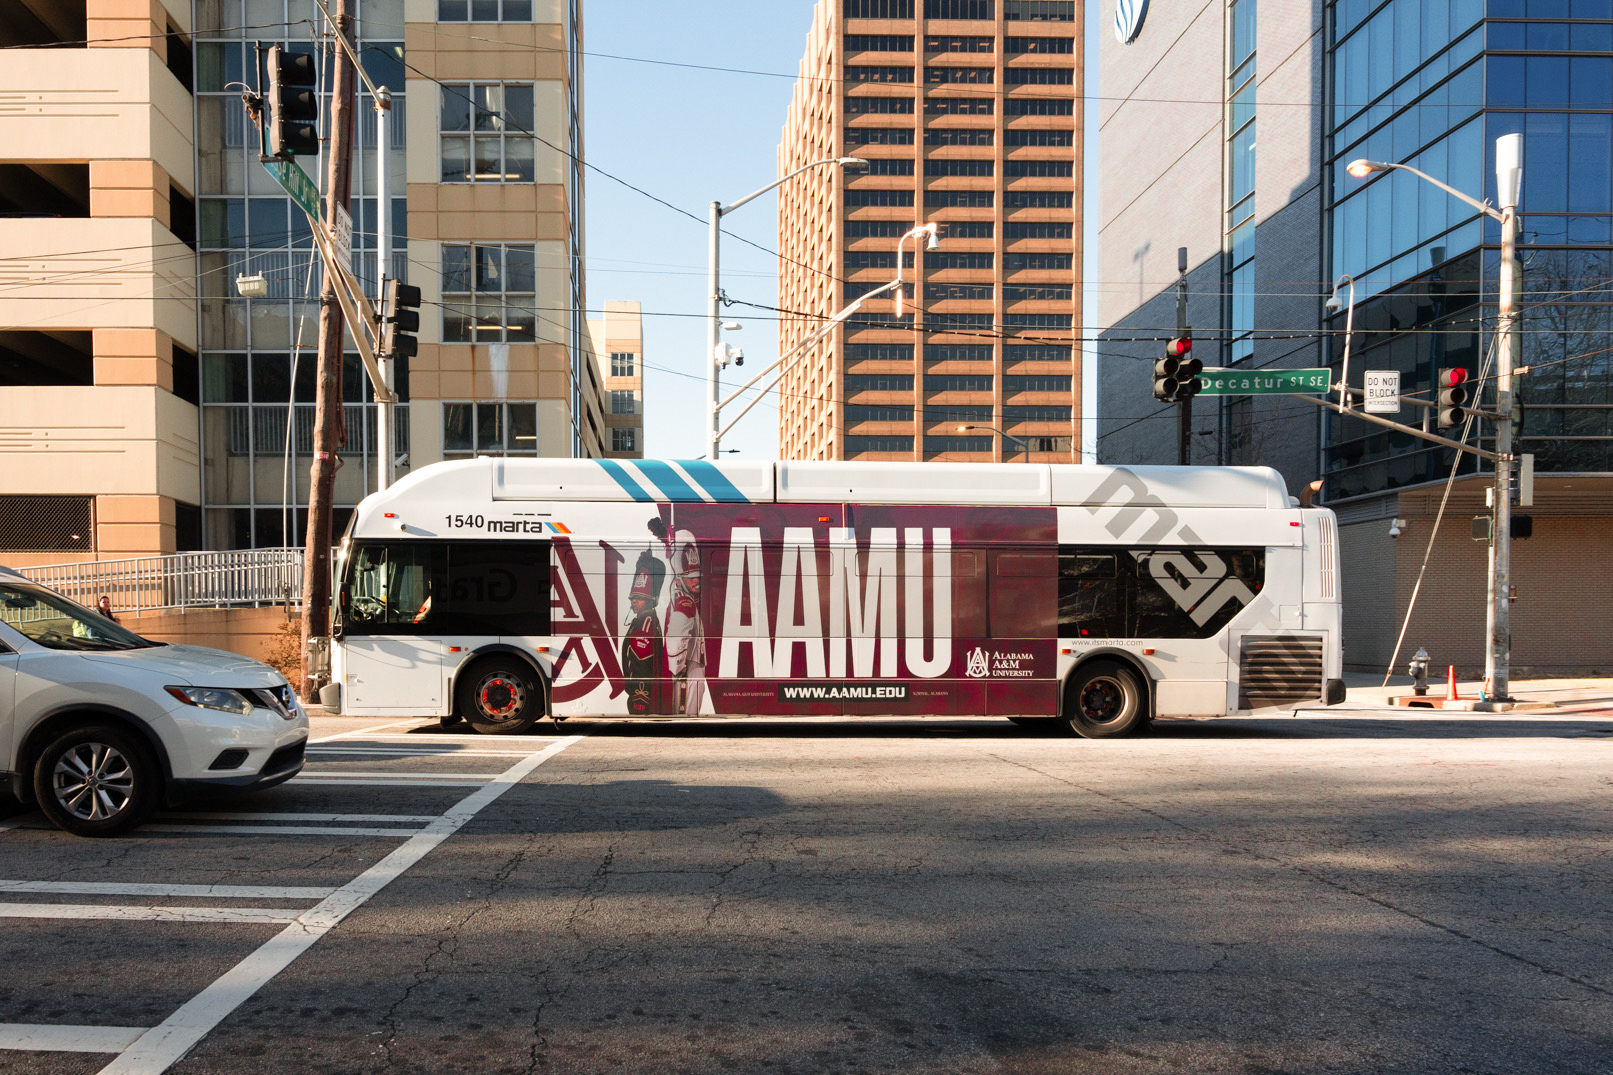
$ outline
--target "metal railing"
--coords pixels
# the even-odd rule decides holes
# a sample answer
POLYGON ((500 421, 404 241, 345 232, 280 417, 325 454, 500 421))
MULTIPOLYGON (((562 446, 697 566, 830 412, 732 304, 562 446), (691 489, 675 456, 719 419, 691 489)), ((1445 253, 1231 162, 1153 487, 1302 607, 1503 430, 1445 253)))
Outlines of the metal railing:
POLYGON ((93 609, 101 595, 109 596, 114 612, 139 612, 161 609, 266 605, 301 601, 304 550, 292 548, 263 548, 250 550, 191 552, 169 555, 25 567, 17 569, 24 576, 93 609))

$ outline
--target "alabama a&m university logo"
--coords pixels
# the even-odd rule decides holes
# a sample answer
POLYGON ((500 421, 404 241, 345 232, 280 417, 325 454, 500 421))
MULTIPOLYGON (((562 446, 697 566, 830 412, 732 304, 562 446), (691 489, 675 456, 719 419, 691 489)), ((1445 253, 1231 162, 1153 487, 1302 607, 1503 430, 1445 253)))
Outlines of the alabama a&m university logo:
POLYGON ((972 678, 984 678, 990 674, 988 659, 983 647, 977 647, 968 653, 966 664, 966 675, 972 678))
POLYGON ((1116 0, 1114 18, 1114 30, 1117 41, 1123 45, 1128 45, 1134 41, 1141 29, 1147 12, 1148 0, 1116 0))

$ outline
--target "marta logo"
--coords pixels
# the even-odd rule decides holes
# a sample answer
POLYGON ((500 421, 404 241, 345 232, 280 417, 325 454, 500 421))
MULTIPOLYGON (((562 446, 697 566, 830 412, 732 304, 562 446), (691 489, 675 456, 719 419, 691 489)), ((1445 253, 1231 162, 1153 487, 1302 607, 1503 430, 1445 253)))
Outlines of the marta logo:
POLYGON ((972 678, 983 678, 989 676, 990 672, 987 656, 982 647, 977 647, 969 653, 966 663, 966 675, 972 678))

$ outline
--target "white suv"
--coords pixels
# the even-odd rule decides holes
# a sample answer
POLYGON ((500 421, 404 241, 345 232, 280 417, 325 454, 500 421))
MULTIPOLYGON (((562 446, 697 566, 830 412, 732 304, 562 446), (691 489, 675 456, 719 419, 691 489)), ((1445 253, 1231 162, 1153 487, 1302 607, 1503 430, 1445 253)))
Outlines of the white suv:
POLYGON ((158 806, 206 790, 256 790, 283 782, 302 770, 309 722, 284 676, 258 661, 214 649, 152 642, 16 573, 0 567, 0 776, 9 775, 12 795, 34 803, 59 827, 82 836, 118 835, 145 821, 158 806))

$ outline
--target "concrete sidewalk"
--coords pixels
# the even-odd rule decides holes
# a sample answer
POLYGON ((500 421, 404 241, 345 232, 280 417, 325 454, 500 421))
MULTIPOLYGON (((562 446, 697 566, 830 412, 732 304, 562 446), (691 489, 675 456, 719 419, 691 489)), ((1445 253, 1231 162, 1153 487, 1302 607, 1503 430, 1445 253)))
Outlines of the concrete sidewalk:
MULTIPOLYGON (((1613 717, 1613 678, 1515 679, 1511 685, 1511 695, 1521 703, 1549 703, 1553 708, 1537 710, 1517 710, 1514 715, 1525 718, 1531 713, 1613 717)), ((1335 708, 1385 710, 1405 714, 1407 709, 1389 706, 1387 699, 1391 696, 1412 694, 1412 680, 1407 676, 1395 675, 1384 687, 1382 674, 1364 673, 1346 673, 1347 701, 1335 708)), ((1458 680, 1458 693, 1463 699, 1478 700, 1482 687, 1479 680, 1458 680)), ((1446 693, 1446 683, 1431 676, 1428 689, 1430 698, 1443 699, 1446 693)))

